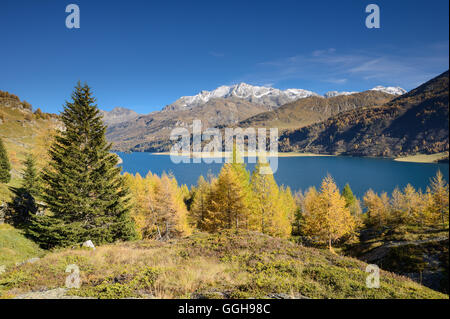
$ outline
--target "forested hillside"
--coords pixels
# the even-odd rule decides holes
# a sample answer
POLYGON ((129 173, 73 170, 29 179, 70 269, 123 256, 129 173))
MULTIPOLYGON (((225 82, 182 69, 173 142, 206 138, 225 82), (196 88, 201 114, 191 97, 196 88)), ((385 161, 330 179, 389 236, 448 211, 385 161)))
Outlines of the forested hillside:
POLYGON ((401 96, 382 106, 373 108, 362 108, 342 113, 322 122, 296 130, 288 131, 280 137, 280 151, 294 151, 361 156, 384 156, 389 157, 416 154, 420 153, 429 154, 449 151, 449 75, 447 71, 406 94, 401 96))
POLYGON ((363 92, 346 95, 341 95, 328 98, 313 96, 298 100, 284 105, 272 111, 261 113, 240 122, 237 127, 277 127, 281 132, 285 129, 296 129, 325 120, 332 116, 346 111, 353 110, 363 107, 372 107, 381 105, 386 103, 393 99, 395 95, 390 94, 380 91, 371 90, 363 92))

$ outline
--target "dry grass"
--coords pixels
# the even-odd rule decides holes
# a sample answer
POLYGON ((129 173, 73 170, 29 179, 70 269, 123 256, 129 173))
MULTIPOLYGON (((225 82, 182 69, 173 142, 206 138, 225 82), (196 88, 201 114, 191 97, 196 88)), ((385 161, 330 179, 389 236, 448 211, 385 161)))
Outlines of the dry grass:
POLYGON ((273 293, 283 293, 293 296, 305 296, 313 298, 448 298, 448 296, 421 286, 405 278, 382 271, 382 286, 378 289, 365 288, 365 263, 357 260, 332 254, 326 251, 302 247, 288 241, 254 233, 233 234, 225 232, 213 235, 198 233, 187 238, 168 242, 148 241, 129 242, 102 246, 93 251, 85 249, 69 249, 57 251, 49 254, 36 263, 9 268, 6 273, 0 276, 0 293, 6 298, 32 291, 37 291, 63 287, 68 274, 64 271, 69 264, 77 264, 81 271, 82 287, 78 289, 71 289, 70 294, 87 297, 104 298, 118 298, 151 296, 157 298, 189 298, 197 294, 209 295, 220 292, 219 296, 233 298, 251 298, 266 297, 273 293))
POLYGON ((405 157, 396 158, 395 161, 406 162, 427 163, 434 163, 438 161, 449 157, 449 153, 447 152, 440 152, 442 153, 430 154, 423 154, 413 155, 405 157))

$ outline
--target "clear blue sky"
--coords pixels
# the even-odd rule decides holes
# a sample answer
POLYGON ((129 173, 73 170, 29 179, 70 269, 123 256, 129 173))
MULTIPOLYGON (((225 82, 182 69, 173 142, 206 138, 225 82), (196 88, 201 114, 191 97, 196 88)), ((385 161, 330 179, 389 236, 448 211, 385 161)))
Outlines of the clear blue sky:
POLYGON ((183 95, 192 95, 202 90, 211 90, 220 85, 242 82, 257 85, 270 85, 277 88, 302 88, 321 93, 331 90, 365 90, 377 85, 396 85, 409 90, 430 78, 448 69, 449 37, 449 5, 447 0, 419 1, 406 0, 386 1, 373 0, 307 1, 214 1, 169 1, 29 0, 0 0, 0 90, 6 90, 49 112, 59 112, 79 79, 93 87, 100 108, 109 110, 116 106, 128 107, 142 113, 158 110, 183 95), (365 6, 371 3, 379 4, 381 12, 381 29, 367 29, 365 25, 365 6), (81 14, 81 29, 70 29, 65 28, 65 6, 71 3, 79 4, 81 14))

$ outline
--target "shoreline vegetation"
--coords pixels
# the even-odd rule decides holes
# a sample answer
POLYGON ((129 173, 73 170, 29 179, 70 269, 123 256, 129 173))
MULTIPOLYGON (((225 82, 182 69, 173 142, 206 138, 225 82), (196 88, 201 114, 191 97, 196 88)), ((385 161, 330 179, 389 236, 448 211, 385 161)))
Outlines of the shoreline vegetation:
MULTIPOLYGON (((389 157, 389 159, 400 162, 423 163, 437 163, 446 159, 448 160, 449 152, 439 152, 441 153, 429 154, 419 154, 402 157, 389 157)), ((275 154, 279 157, 332 157, 330 156, 336 157, 341 155, 321 154, 314 153, 288 152, 279 152, 275 154)), ((221 157, 223 158, 232 156, 230 152, 218 152, 218 155, 211 153, 194 153, 190 152, 189 158, 197 157, 198 158, 214 158, 221 157)), ((171 155, 171 152, 150 152, 150 154, 155 155, 171 155)), ((256 156, 257 157, 259 153, 251 153, 245 152, 242 157, 256 156)), ((272 154, 268 151, 266 157, 270 157, 272 154)), ((177 154, 176 152, 175 156, 185 156, 177 154)), ((382 158, 380 157, 373 157, 376 158, 382 158)))

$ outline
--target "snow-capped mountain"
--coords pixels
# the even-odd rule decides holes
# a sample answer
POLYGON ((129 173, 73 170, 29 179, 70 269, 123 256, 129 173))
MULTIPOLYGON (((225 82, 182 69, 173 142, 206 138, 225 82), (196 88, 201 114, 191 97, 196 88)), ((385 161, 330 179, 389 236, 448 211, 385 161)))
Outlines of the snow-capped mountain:
POLYGON ((384 92, 385 93, 396 95, 401 95, 406 93, 407 91, 404 89, 400 87, 391 87, 377 86, 371 89, 371 90, 384 92))
POLYGON ((281 90, 271 87, 255 86, 244 83, 240 83, 232 86, 221 86, 212 91, 202 91, 198 94, 193 96, 183 96, 176 101, 165 108, 167 110, 173 110, 186 109, 205 104, 210 100, 216 98, 233 98, 233 97, 246 100, 250 102, 260 104, 274 108, 293 101, 311 96, 319 96, 318 94, 311 91, 300 89, 291 89, 281 90))
MULTIPOLYGON (((211 91, 204 91, 192 96, 183 96, 171 104, 165 107, 164 110, 185 110, 208 103, 212 99, 220 98, 227 99, 236 98, 245 100, 257 104, 263 105, 272 108, 276 108, 284 104, 300 99, 313 96, 329 98, 341 95, 351 95, 359 92, 341 91, 329 91, 322 96, 314 92, 302 89, 290 89, 282 90, 270 87, 259 86, 255 86, 244 83, 228 86, 221 86, 211 91)), ((395 95, 402 95, 407 91, 399 87, 392 87, 376 86, 370 90, 380 91, 395 95)))
POLYGON ((327 98, 333 97, 341 95, 349 95, 354 94, 359 92, 352 91, 354 92, 342 91, 341 92, 335 91, 329 91, 324 94, 324 97, 327 98))

